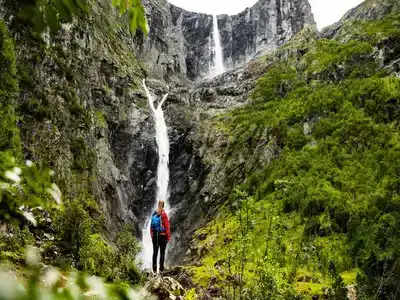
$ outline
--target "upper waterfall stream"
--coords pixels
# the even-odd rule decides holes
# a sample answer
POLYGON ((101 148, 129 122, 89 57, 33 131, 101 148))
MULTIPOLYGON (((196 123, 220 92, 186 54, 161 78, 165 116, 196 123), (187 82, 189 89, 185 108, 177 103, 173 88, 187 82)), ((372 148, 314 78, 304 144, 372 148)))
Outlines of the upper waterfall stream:
MULTIPOLYGON (((157 180, 157 191, 156 198, 154 202, 154 208, 151 213, 156 209, 157 203, 160 199, 165 201, 165 209, 168 214, 170 210, 169 200, 168 202, 169 194, 169 155, 170 147, 167 128, 162 107, 168 96, 168 92, 161 100, 156 107, 154 102, 156 101, 151 94, 146 85, 145 80, 143 80, 143 87, 144 87, 151 111, 155 121, 155 137, 157 145, 158 157, 157 180)), ((149 215, 142 232, 142 241, 143 247, 141 257, 144 269, 151 268, 152 260, 152 241, 150 235, 150 219, 151 215, 149 215)))
POLYGON ((215 51, 214 68, 213 76, 216 76, 221 74, 225 72, 225 69, 223 59, 223 51, 222 49, 220 35, 218 25, 218 19, 216 15, 214 13, 213 18, 213 35, 215 51))

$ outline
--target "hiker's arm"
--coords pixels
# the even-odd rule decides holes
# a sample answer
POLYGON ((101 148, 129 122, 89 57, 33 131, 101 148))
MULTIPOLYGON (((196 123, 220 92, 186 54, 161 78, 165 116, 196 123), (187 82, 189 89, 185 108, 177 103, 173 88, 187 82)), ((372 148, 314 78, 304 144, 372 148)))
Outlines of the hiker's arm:
POLYGON ((171 237, 170 231, 170 227, 169 220, 167 214, 165 214, 165 226, 167 238, 168 242, 169 241, 171 237))

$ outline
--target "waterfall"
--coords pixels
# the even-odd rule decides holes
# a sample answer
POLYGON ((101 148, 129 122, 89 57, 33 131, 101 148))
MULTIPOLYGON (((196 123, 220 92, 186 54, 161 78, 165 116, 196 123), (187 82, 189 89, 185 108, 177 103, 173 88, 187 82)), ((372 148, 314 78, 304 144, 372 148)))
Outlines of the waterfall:
MULTIPOLYGON (((168 214, 170 209, 168 200, 169 196, 169 189, 168 191, 169 183, 169 152, 170 148, 167 128, 162 107, 168 96, 168 93, 164 96, 156 108, 155 105, 155 100, 148 89, 144 79, 143 84, 155 122, 156 135, 155 136, 158 152, 157 184, 157 193, 154 208, 151 213, 156 209, 158 200, 165 200, 165 209, 168 214)), ((152 251, 153 253, 152 243, 150 235, 150 219, 151 215, 149 215, 142 232, 142 245, 143 247, 141 255, 141 261, 142 259, 144 269, 151 268, 152 262, 152 251)))
POLYGON ((218 20, 216 15, 214 13, 213 18, 213 35, 215 51, 214 68, 214 74, 212 75, 216 76, 225 72, 224 64, 223 59, 223 54, 218 26, 218 20))

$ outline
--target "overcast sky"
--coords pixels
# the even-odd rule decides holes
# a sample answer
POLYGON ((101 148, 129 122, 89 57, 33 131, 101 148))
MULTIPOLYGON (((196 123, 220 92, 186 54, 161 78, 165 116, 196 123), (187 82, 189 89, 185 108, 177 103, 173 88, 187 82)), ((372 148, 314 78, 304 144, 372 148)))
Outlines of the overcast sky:
MULTIPOLYGON (((168 0, 172 3, 187 10, 206 13, 227 14, 236 14, 251 6, 257 2, 257 0, 168 0)), ((333 23, 339 20, 345 12, 362 2, 362 0, 309 0, 312 6, 314 16, 318 26, 320 29, 333 23)))

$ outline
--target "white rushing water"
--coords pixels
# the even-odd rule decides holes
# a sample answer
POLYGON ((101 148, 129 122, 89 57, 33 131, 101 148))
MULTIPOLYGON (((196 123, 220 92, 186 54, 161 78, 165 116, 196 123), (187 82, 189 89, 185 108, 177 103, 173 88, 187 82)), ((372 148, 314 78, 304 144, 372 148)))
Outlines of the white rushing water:
POLYGON ((223 53, 221 43, 220 35, 218 27, 218 20, 216 15, 214 13, 213 18, 213 35, 215 51, 214 69, 213 76, 216 76, 225 72, 224 64, 223 59, 223 53))
MULTIPOLYGON (((155 106, 155 100, 148 89, 144 79, 143 84, 155 122, 156 135, 155 136, 157 145, 158 155, 157 184, 157 193, 152 212, 156 209, 157 203, 160 199, 165 201, 165 209, 168 214, 170 209, 168 200, 169 196, 169 154, 170 148, 167 128, 162 107, 168 96, 168 93, 164 96, 157 106, 155 106)), ((141 255, 142 265, 143 269, 151 268, 152 262, 152 243, 150 235, 150 219, 151 215, 150 214, 142 232, 142 245, 143 247, 141 255)))

